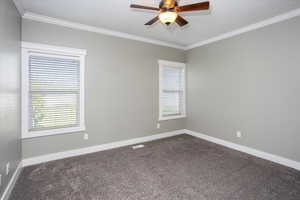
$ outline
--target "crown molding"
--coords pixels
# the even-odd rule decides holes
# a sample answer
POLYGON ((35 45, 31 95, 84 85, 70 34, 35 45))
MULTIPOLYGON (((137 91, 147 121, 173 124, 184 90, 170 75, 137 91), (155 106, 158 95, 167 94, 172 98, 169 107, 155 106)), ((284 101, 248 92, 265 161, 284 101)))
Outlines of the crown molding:
POLYGON ((25 12, 25 10, 20 0, 13 0, 13 2, 15 5, 17 9, 21 16, 23 16, 25 12))
POLYGON ((162 41, 148 38, 135 35, 126 33, 98 27, 92 26, 87 25, 73 22, 59 19, 42 15, 37 14, 29 12, 25 12, 23 16, 24 19, 27 19, 40 22, 57 25, 70 28, 75 29, 92 32, 107 35, 138 41, 163 46, 184 50, 185 48, 186 47, 162 41))
POLYGON ((203 41, 190 45, 185 48, 185 50, 190 50, 194 48, 199 47, 216 42, 222 40, 230 38, 244 33, 252 31, 258 29, 274 24, 291 19, 295 17, 300 16, 300 8, 288 12, 271 18, 270 18, 254 24, 252 24, 248 26, 223 34, 220 35, 216 37, 211 38, 207 40, 203 41))
MULTIPOLYGON (((252 24, 236 30, 225 33, 215 37, 213 37, 207 40, 198 42, 187 46, 179 45, 171 43, 139 36, 122 32, 112 30, 73 22, 59 19, 29 12, 25 12, 22 17, 25 19, 62 26, 75 29, 97 33, 107 35, 133 40, 163 46, 174 48, 182 50, 189 50, 223 40, 245 33, 259 29, 274 24, 294 18, 300 16, 300 8, 288 12, 268 19, 267 19, 257 23, 252 24)), ((18 0, 13 0, 20 13, 24 11, 24 10, 18 0)))

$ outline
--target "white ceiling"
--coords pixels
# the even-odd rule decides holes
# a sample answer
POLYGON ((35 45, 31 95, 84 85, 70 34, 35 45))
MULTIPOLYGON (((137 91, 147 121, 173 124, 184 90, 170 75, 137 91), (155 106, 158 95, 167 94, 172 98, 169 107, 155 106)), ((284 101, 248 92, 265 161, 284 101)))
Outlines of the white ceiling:
MULTIPOLYGON (((175 24, 170 27, 157 23, 150 27, 143 26, 143 24, 156 16, 156 12, 148 11, 141 11, 128 8, 131 3, 153 6, 158 6, 160 0, 20 0, 26 12, 30 12, 56 18, 112 30, 163 41, 179 45, 186 46, 199 42, 204 41, 217 36, 278 15, 300 8, 300 0, 211 0, 211 10, 208 12, 199 12, 182 14, 190 22, 188 26, 184 28, 180 28, 175 24)), ((189 4, 198 2, 202 2, 205 0, 181 0, 179 5, 189 4)))

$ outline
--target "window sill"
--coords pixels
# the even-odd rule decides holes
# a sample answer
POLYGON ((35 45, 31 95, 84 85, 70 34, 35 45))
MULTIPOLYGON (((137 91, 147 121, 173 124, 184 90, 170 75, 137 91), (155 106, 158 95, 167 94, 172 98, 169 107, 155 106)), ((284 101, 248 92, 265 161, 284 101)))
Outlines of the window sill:
POLYGON ((49 136, 65 134, 68 134, 76 132, 80 132, 85 131, 85 127, 83 126, 81 127, 77 127, 65 128, 49 130, 37 131, 26 132, 22 134, 22 139, 26 139, 40 137, 49 136))
POLYGON ((177 119, 186 118, 186 115, 177 115, 179 116, 175 116, 163 117, 159 117, 159 121, 163 121, 177 119))

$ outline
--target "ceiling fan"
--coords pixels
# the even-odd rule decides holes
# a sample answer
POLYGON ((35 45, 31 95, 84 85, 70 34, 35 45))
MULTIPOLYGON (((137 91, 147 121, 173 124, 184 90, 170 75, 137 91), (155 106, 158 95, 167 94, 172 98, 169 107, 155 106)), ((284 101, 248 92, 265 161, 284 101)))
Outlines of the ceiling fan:
POLYGON ((204 2, 187 5, 179 6, 178 4, 178 0, 161 0, 161 1, 158 8, 134 4, 131 4, 130 7, 133 8, 150 10, 159 11, 159 15, 154 18, 145 24, 146 25, 151 25, 155 23, 156 21, 160 20, 163 24, 170 25, 170 24, 175 22, 180 26, 184 26, 189 23, 183 18, 179 15, 180 12, 193 11, 208 10, 210 6, 210 2, 204 2))

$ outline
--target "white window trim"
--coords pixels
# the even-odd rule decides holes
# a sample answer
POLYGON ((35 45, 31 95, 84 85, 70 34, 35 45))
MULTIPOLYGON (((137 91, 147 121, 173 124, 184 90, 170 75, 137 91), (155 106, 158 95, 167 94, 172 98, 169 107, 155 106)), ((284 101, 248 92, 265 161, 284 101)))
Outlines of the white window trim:
POLYGON ((22 139, 46 136, 62 134, 70 133, 75 132, 85 131, 85 105, 84 101, 85 101, 84 97, 85 89, 84 83, 85 65, 85 58, 87 54, 87 51, 82 49, 76 49, 63 47, 53 46, 42 44, 34 43, 22 42, 22 139), (28 74, 29 68, 28 64, 29 62, 29 58, 28 54, 32 52, 37 53, 42 53, 67 56, 71 56, 80 60, 80 124, 78 127, 62 128, 49 130, 35 131, 30 132, 28 127, 29 113, 29 72, 28 74))
POLYGON ((159 65, 159 121, 169 120, 176 119, 185 118, 187 117, 186 112, 186 64, 184 63, 170 61, 164 60, 160 60, 158 61, 159 65), (168 117, 162 115, 162 106, 161 97, 163 92, 162 87, 163 82, 162 84, 163 79, 162 74, 163 66, 173 67, 180 68, 184 70, 184 74, 185 78, 184 83, 183 89, 184 87, 183 98, 183 111, 181 115, 170 116, 166 116, 168 117))

